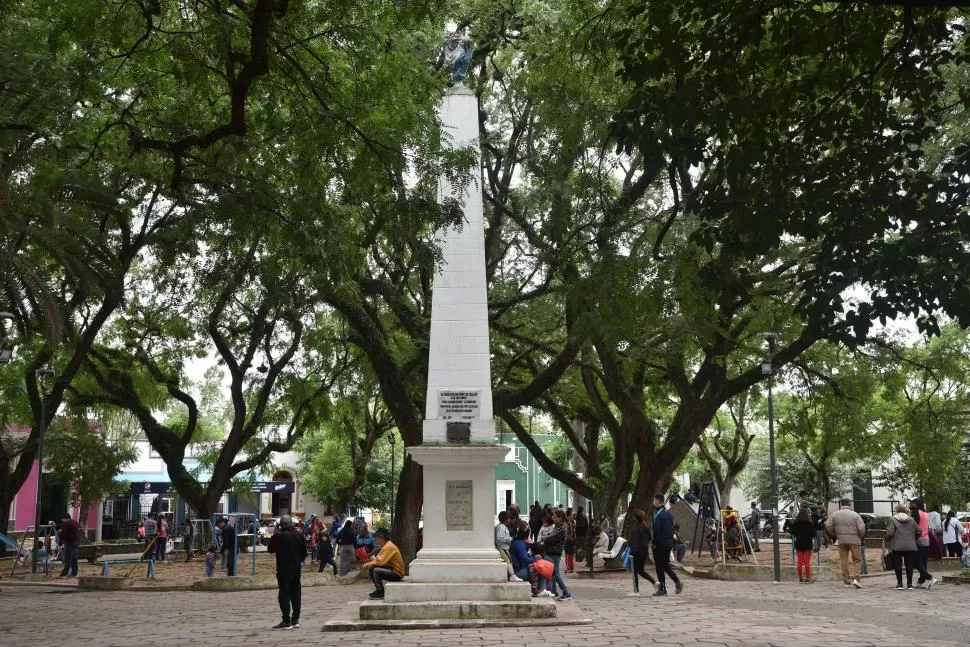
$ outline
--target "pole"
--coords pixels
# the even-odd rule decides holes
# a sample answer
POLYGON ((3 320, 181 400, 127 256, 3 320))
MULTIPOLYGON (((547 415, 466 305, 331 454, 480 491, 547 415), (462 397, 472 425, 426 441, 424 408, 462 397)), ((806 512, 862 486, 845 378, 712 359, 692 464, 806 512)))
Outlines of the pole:
POLYGON ((46 427, 46 397, 45 388, 41 382, 40 387, 41 394, 40 401, 40 412, 39 431, 37 483, 35 501, 35 518, 33 536, 33 545, 31 565, 31 574, 36 576, 38 563, 37 562, 39 538, 39 530, 41 521, 41 495, 43 475, 43 466, 44 442, 46 427))
POLYGON ((781 583, 780 554, 780 548, 778 518, 778 508, 779 502, 775 448, 773 411, 774 337, 768 337, 770 371, 768 375, 768 407, 769 429, 769 444, 771 479, 772 515, 772 535, 774 570, 774 583, 781 583))
POLYGON ((390 519, 392 527, 394 523, 394 515, 396 502, 395 495, 395 471, 396 445, 392 438, 391 442, 392 452, 392 463, 391 486, 391 492, 390 519))

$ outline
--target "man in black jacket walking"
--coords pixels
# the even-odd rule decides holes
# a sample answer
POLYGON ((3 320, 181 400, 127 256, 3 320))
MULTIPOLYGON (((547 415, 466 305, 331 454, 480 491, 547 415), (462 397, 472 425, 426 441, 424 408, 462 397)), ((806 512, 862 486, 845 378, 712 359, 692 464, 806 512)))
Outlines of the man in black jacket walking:
POLYGON ((662 494, 655 494, 653 500, 655 508, 653 515, 653 556, 658 578, 658 587, 653 596, 667 596, 665 573, 675 582, 675 592, 679 594, 683 589, 683 585, 670 564, 671 552, 675 545, 673 524, 674 525, 673 517, 664 505, 664 498, 662 494))
POLYGON ((301 584, 300 579, 303 563, 307 556, 306 542, 302 534, 296 530, 289 515, 284 515, 280 518, 279 529, 271 538, 267 548, 268 552, 276 555, 276 571, 279 590, 278 599, 283 620, 273 629, 298 629, 301 609, 301 584))

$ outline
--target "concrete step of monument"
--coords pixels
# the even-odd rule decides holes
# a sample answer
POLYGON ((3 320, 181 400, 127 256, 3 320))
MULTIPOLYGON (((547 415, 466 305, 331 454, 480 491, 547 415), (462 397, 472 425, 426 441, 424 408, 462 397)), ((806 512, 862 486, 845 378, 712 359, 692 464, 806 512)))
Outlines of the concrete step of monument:
POLYGON ((385 602, 470 601, 516 601, 527 602, 531 601, 531 592, 529 583, 415 583, 406 578, 403 582, 386 584, 385 602))
POLYGON ((475 601, 389 602, 385 600, 368 601, 361 604, 359 612, 361 621, 408 620, 497 620, 520 619, 541 619, 554 618, 557 614, 556 601, 546 598, 541 599, 531 599, 527 602, 515 601, 475 601))

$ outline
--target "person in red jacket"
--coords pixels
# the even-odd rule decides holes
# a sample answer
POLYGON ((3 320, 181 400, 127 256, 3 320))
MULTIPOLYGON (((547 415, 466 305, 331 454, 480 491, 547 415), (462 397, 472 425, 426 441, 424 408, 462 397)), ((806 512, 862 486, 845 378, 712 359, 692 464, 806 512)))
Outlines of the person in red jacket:
POLYGON ((78 562, 77 553, 79 537, 79 525, 69 516, 64 514, 60 529, 60 543, 62 550, 62 557, 63 567, 59 577, 63 579, 69 577, 77 577, 78 573, 78 562))

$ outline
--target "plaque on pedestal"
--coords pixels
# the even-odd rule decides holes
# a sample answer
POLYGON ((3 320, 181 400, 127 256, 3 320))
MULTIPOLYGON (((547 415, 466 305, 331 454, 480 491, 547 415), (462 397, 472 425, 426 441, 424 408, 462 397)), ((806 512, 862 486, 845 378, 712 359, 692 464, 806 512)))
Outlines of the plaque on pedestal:
POLYGON ((473 480, 464 480, 458 481, 450 480, 446 482, 445 503, 445 519, 446 531, 473 531, 473 480))

